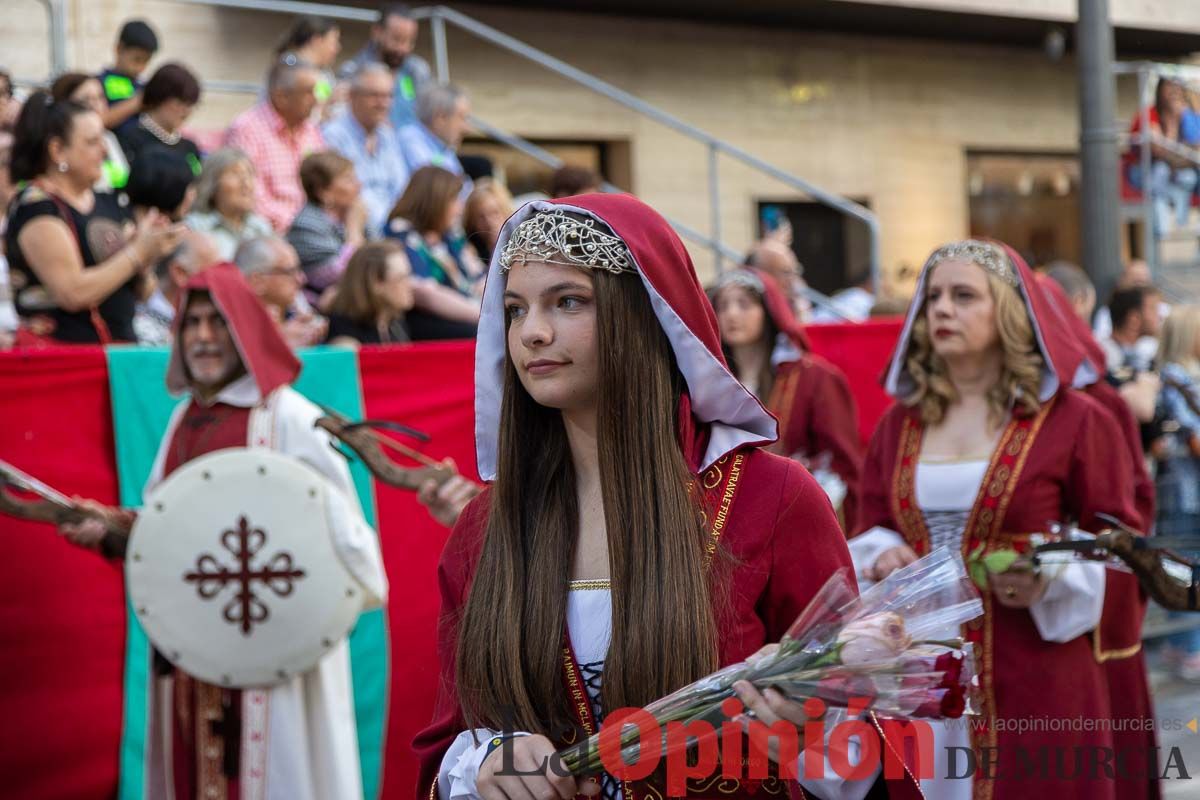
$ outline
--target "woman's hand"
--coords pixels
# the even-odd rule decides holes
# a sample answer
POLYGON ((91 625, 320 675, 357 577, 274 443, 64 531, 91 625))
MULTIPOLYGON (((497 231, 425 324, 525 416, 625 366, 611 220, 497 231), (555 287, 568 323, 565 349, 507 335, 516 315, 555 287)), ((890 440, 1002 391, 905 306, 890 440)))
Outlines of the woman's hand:
MULTIPOLYGON (((750 682, 742 680, 734 683, 732 688, 745 707, 754 717, 769 727, 780 721, 790 723, 798 729, 797 739, 803 742, 803 728, 808 719, 802 704, 788 699, 783 693, 772 687, 767 688, 760 693, 750 682)), ((778 763, 779 755, 778 737, 772 735, 768 740, 768 757, 774 762, 778 763)), ((778 645, 770 645, 746 660, 751 662, 757 657, 778 645)))
POLYGON ((308 312, 294 314, 279 325, 285 340, 292 349, 314 346, 323 342, 328 329, 328 321, 325 317, 308 312))
POLYGON ((183 223, 173 223, 157 209, 151 209, 138 224, 130 244, 133 249, 134 261, 140 272, 151 270, 159 261, 177 248, 187 230, 183 223))
POLYGON ((993 594, 1001 605, 1010 608, 1029 608, 1040 599, 1045 592, 1048 584, 1039 572, 1023 567, 988 576, 993 594))
POLYGON ((446 527, 453 527, 464 508, 483 488, 459 474, 453 459, 446 458, 443 463, 455 471, 454 475, 440 486, 433 480, 426 481, 418 491, 417 498, 420 503, 425 506, 433 518, 446 527))
POLYGON ((528 735, 510 739, 494 750, 481 764, 476 781, 476 790, 483 800, 549 800, 556 798, 571 800, 578 794, 597 796, 600 790, 598 781, 594 778, 577 779, 568 774, 557 758, 555 746, 545 737, 540 735, 528 735))
POLYGON ((880 555, 872 566, 864 570, 864 577, 872 581, 880 581, 886 578, 893 572, 916 561, 918 557, 911 547, 904 544, 887 550, 880 555))

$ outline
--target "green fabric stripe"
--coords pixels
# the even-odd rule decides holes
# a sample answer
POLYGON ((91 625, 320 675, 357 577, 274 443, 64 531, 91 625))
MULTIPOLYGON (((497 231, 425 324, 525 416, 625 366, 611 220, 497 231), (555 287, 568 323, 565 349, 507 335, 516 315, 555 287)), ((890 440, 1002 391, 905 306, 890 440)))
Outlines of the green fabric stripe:
MULTIPOLYGON (((114 346, 107 349, 121 505, 140 507, 141 491, 150 470, 162 436, 177 401, 165 392, 165 374, 168 356, 167 349, 114 346)), ((377 797, 380 789, 389 667, 386 619, 383 609, 363 613, 349 638, 364 792, 367 798, 377 797)), ((130 609, 126 650, 123 735, 120 757, 120 800, 143 800, 149 646, 138 622, 130 609)), ((362 401, 356 354, 341 348, 313 348, 300 354, 304 367, 295 388, 309 399, 356 419, 362 417, 362 401)), ((376 523, 372 481, 364 465, 356 459, 349 466, 365 517, 373 527, 376 523)))

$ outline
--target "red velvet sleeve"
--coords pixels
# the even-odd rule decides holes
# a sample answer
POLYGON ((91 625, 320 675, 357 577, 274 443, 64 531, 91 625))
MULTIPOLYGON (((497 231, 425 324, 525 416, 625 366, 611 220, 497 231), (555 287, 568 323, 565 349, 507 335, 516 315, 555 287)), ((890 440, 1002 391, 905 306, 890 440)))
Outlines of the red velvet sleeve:
POLYGON ((862 462, 862 450, 859 436, 858 415, 855 400, 844 374, 833 364, 817 362, 817 368, 809 371, 815 385, 812 394, 816 402, 813 413, 809 415, 811 428, 810 434, 814 453, 830 452, 832 458, 831 467, 846 484, 847 492, 843 505, 843 516, 849 529, 857 517, 859 485, 862 462))
POLYGON ((846 569, 854 586, 852 564, 842 531, 827 495, 806 469, 790 461, 782 483, 782 491, 770 543, 770 574, 757 611, 765 625, 766 641, 777 643, 831 575, 841 568, 846 569))
POLYGON ((876 526, 899 530, 892 515, 891 500, 891 487, 898 441, 899 426, 907 410, 895 403, 881 418, 869 442, 859 481, 859 503, 857 520, 847 520, 847 528, 852 538, 876 526))
MULTIPOLYGON (((1134 472, 1121 431, 1114 418, 1095 401, 1085 395, 1073 393, 1073 397, 1078 399, 1081 417, 1074 438, 1065 499, 1067 511, 1077 520, 1080 528, 1095 532, 1111 526, 1095 515, 1105 513, 1136 527, 1141 520, 1134 498, 1134 472)), ((1050 435, 1059 435, 1052 431, 1045 431, 1050 435)))
POLYGON ((437 798, 436 781, 445 752, 465 726, 458 700, 455 682, 455 659, 459 617, 466 599, 471 577, 478 559, 489 506, 490 489, 486 489, 464 509, 449 538, 439 561, 438 571, 441 607, 438 623, 437 644, 439 663, 439 678, 432 722, 413 740, 413 750, 420 762, 419 781, 416 798, 437 798))

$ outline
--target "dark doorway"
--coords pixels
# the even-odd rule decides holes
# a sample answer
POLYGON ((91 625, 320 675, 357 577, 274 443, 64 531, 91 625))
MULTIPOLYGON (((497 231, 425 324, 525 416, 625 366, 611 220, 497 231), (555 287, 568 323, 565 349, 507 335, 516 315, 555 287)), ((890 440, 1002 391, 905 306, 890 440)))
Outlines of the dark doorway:
MULTIPOLYGON (((836 210, 817 202, 786 200, 760 200, 756 202, 758 235, 761 237, 784 217, 792 226, 792 248, 804 268, 804 278, 810 287, 828 295, 859 283, 869 275, 870 267, 869 233, 865 224, 836 210)), ((855 199, 859 203, 868 207, 868 203, 861 199, 855 199)))

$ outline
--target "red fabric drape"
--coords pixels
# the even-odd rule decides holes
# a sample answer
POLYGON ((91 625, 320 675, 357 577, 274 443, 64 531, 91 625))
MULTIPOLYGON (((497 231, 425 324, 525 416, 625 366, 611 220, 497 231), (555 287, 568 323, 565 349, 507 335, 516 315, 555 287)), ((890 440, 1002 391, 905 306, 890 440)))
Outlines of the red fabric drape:
MULTIPOLYGON (((4 653, 0 663, 0 773, 4 796, 43 800, 54 798, 105 798, 115 794, 122 715, 125 608, 121 568, 65 543, 48 527, 0 516, 4 557, 0 559, 0 637, 4 653)), ((97 347, 43 349, 25 354, 0 352, 0 457, 67 492, 113 504, 118 498, 107 368, 103 350, 97 347)))
MULTIPOLYGON (((389 715, 385 747, 383 797, 410 799, 417 780, 417 763, 409 748, 414 735, 432 719, 434 693, 438 672, 436 653, 436 624, 439 602, 437 563, 449 530, 436 523, 417 502, 415 494, 374 482, 382 550, 389 581, 388 620, 391 645, 389 715)), ((398 421, 430 435, 429 443, 416 445, 410 440, 403 440, 432 457, 453 457, 462 473, 476 480, 473 432, 473 342, 362 349, 360 353, 360 368, 366 415, 371 418, 398 421)))
POLYGON ((902 327, 903 318, 888 318, 868 321, 854 325, 836 324, 815 324, 806 326, 805 330, 811 342, 813 351, 837 365, 846 375, 858 406, 860 434, 864 443, 868 442, 877 422, 893 401, 882 388, 881 379, 902 327))
MULTIPOLYGON (((125 610, 121 569, 64 544, 49 528, 0 517, 7 558, 0 559, 0 630, 5 652, 0 662, 0 774, 4 780, 3 795, 41 800, 107 798, 115 794, 121 726, 125 610)), ((103 350, 87 347, 0 353, 0 457, 70 493, 113 504, 118 496, 107 372, 103 350)), ((388 615, 392 643, 389 706, 383 797, 410 799, 418 770, 410 749, 411 737, 431 719, 436 676, 435 629, 438 611, 437 562, 448 533, 419 507, 413 494, 375 483, 382 550, 391 585, 388 615)), ((362 349, 359 361, 366 415, 401 422, 431 435, 427 444, 407 443, 436 458, 453 457, 464 474, 474 478, 473 342, 457 342, 362 349)), ((845 370, 860 408, 860 427, 867 436, 888 403, 877 383, 900 328, 896 321, 853 326, 809 326, 814 350, 845 370)))

